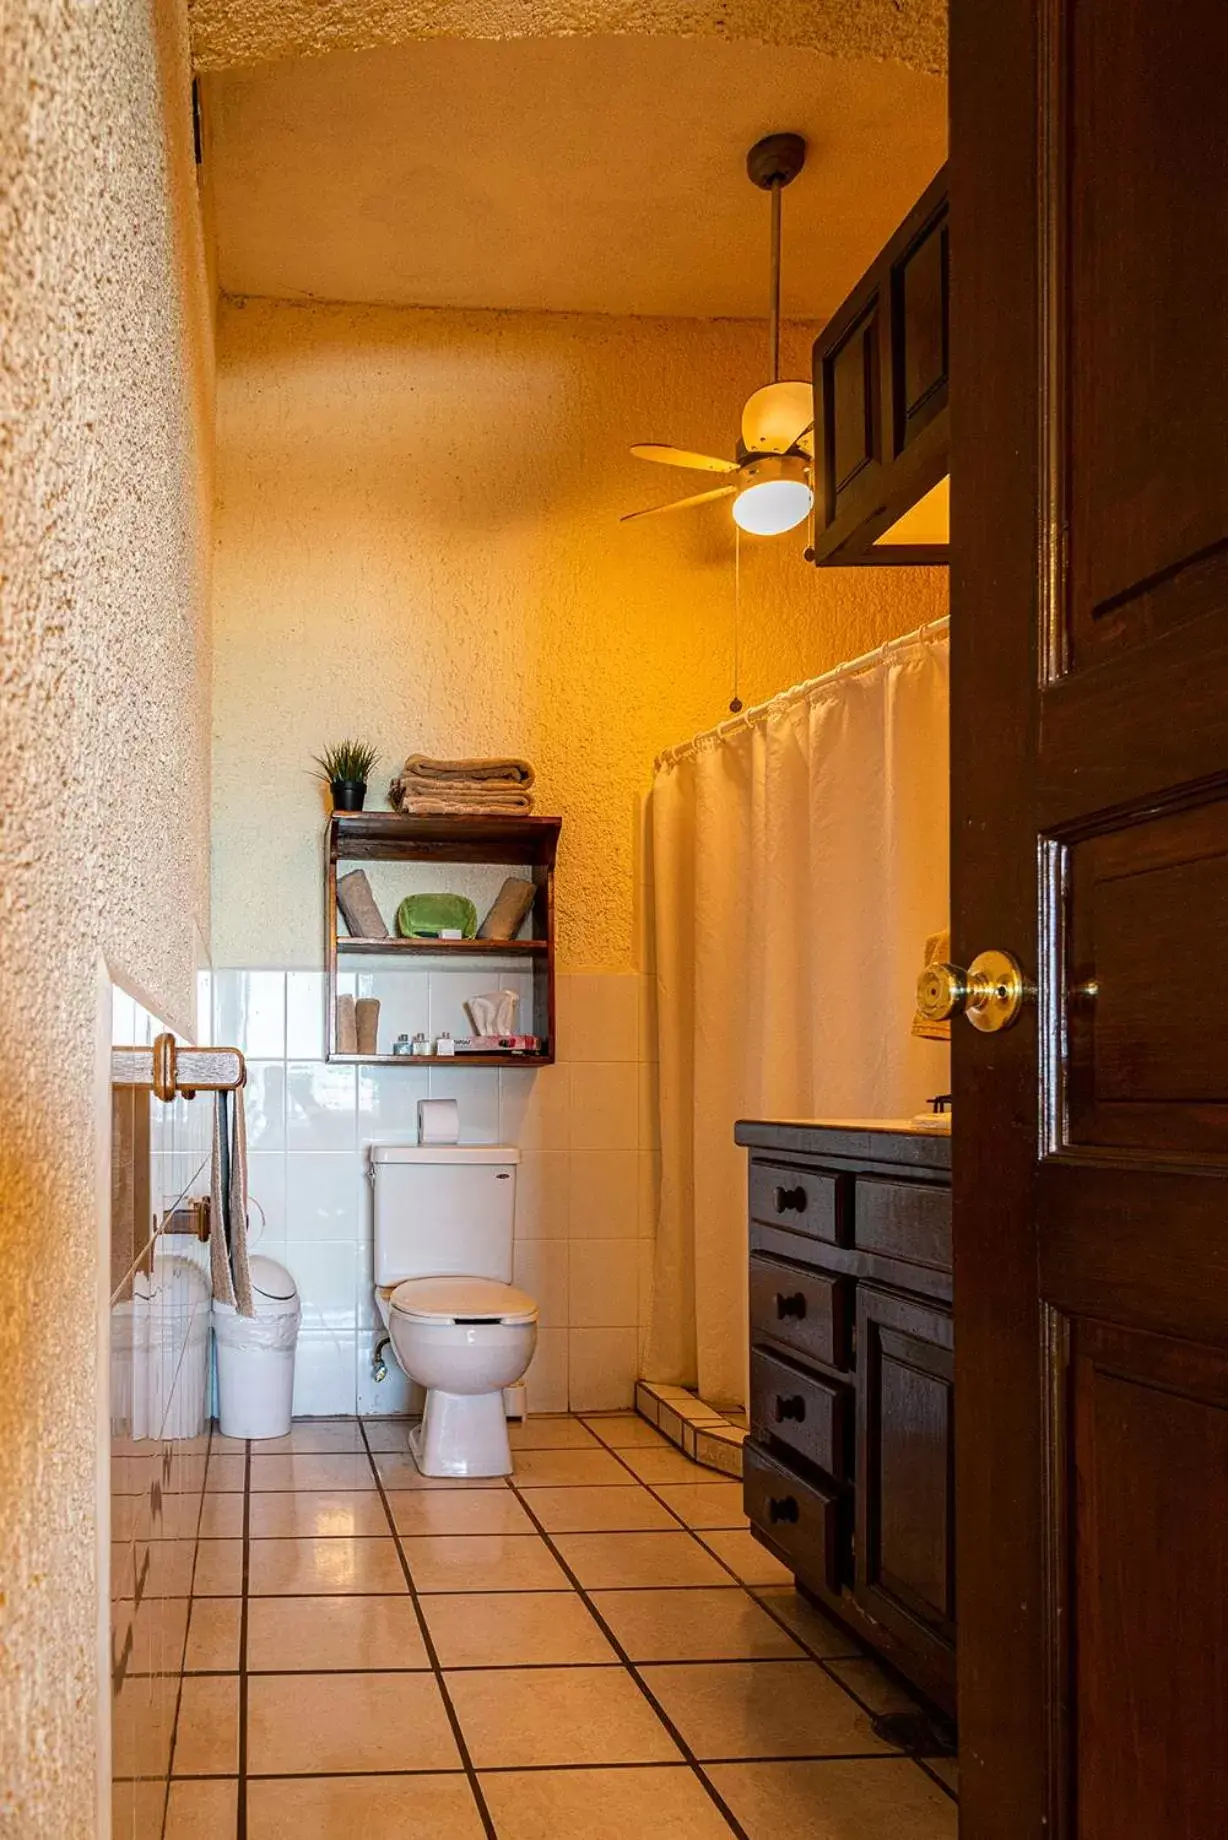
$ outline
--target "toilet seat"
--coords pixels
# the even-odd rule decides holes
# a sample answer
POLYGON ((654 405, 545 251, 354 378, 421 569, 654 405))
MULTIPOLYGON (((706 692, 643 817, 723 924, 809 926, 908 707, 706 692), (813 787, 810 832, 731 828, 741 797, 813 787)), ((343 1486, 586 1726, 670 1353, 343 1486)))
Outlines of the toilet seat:
POLYGON ((440 1325, 483 1323, 510 1326, 536 1324, 538 1312, 534 1298, 513 1285, 479 1277, 453 1276, 408 1279, 392 1289, 389 1300, 390 1309, 410 1321, 440 1325))

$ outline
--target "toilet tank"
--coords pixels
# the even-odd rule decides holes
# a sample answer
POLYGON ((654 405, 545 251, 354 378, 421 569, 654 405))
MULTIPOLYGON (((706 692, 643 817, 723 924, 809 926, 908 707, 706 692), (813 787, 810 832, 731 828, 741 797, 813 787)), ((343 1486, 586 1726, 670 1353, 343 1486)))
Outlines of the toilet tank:
POLYGON ((520 1151, 506 1146, 428 1146, 373 1145, 370 1152, 374 1199, 375 1282, 381 1287, 421 1276, 469 1275, 511 1282, 516 1175, 520 1151))

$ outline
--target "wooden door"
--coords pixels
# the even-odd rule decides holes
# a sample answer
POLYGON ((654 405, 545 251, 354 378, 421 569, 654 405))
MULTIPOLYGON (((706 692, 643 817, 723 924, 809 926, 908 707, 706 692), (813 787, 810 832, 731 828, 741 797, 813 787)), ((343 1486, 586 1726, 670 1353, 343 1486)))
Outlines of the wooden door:
POLYGON ((1037 983, 1036 999, 1012 1031, 979 1035, 957 1017, 953 1029, 961 1832, 972 1840, 1221 1840, 1228 1819, 1228 976, 1228 473, 1228 8, 1210 0, 952 0, 953 929, 959 960, 992 946, 1014 952, 1037 983))
POLYGON ((861 1282, 857 1288, 857 1514, 854 1593, 863 1610, 910 1656, 913 1674, 943 1706, 950 1706, 954 1656, 953 1387, 952 1318, 946 1308, 861 1282))

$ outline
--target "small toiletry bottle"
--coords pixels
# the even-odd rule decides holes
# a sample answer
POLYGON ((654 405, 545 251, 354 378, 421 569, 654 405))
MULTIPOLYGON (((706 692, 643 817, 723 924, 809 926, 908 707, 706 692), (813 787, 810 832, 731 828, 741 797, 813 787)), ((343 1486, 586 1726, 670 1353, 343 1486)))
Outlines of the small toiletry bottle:
POLYGON ((408 1034, 403 1033, 394 1040, 392 1050, 393 1056, 408 1056, 412 1054, 412 1045, 408 1034))
POLYGON ((414 1036, 412 1044, 412 1054, 419 1056, 429 1056, 431 1049, 427 1036, 422 1031, 414 1036))
POLYGON ((455 1056, 455 1042, 450 1032, 444 1031, 435 1042, 435 1055, 440 1056, 455 1056))

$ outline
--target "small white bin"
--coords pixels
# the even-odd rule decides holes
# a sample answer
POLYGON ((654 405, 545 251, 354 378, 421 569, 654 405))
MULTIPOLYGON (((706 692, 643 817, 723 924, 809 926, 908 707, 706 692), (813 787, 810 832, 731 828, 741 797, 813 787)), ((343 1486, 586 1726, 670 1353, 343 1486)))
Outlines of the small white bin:
POLYGON ((243 1317, 233 1306, 216 1301, 211 1306, 217 1356, 219 1429, 223 1436, 247 1439, 271 1438, 286 1435, 291 1429, 295 1347, 301 1315, 300 1300, 292 1274, 275 1260, 259 1255, 250 1259, 255 1316, 243 1317))

